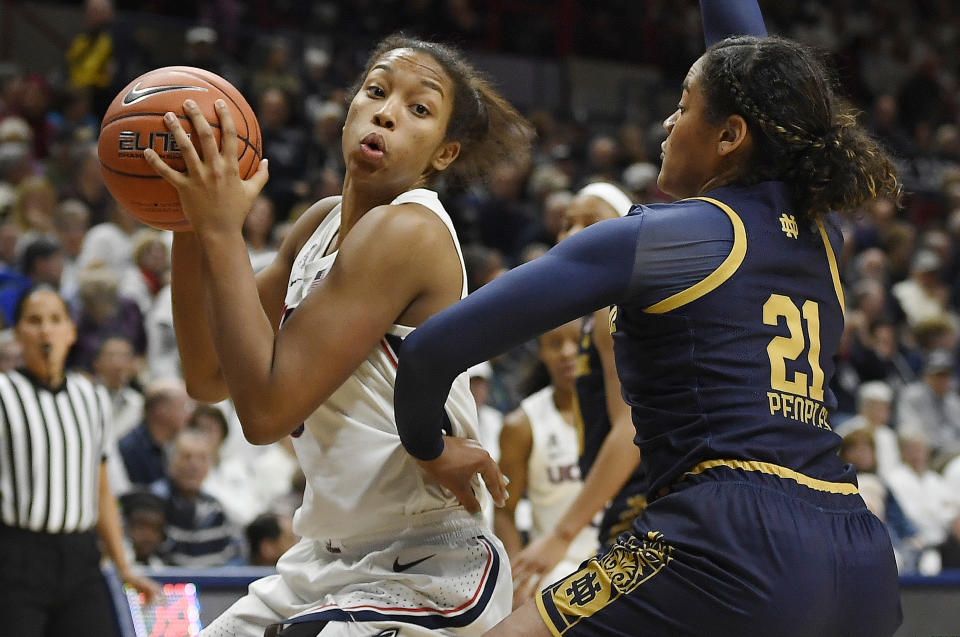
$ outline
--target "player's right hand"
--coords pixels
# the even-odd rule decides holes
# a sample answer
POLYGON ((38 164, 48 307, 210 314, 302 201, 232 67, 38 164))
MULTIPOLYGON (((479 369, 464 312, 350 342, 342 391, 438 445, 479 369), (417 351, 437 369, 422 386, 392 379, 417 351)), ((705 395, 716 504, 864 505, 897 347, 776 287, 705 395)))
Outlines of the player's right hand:
POLYGON ((561 560, 568 550, 570 542, 554 533, 548 533, 532 541, 511 560, 514 586, 514 594, 513 605, 516 609, 539 591, 543 579, 561 560))
POLYGON ((202 158, 174 113, 164 115, 164 124, 173 135, 182 151, 187 171, 182 173, 168 166, 154 150, 149 148, 144 151, 144 159, 163 179, 177 190, 183 212, 193 228, 199 232, 205 227, 240 229, 247 214, 268 179, 268 168, 266 159, 261 161, 255 174, 246 180, 240 178, 237 155, 238 142, 235 123, 223 100, 217 100, 215 106, 219 119, 221 149, 217 146, 212 127, 193 100, 185 100, 183 110, 189 119, 202 148, 202 158))
POLYGON ((450 490, 461 504, 471 513, 478 513, 481 509, 479 502, 473 490, 473 479, 479 472, 497 507, 504 506, 507 496, 506 487, 507 481, 497 464, 486 450, 475 440, 448 436, 444 436, 444 449, 440 456, 431 460, 417 460, 418 464, 440 484, 450 490))

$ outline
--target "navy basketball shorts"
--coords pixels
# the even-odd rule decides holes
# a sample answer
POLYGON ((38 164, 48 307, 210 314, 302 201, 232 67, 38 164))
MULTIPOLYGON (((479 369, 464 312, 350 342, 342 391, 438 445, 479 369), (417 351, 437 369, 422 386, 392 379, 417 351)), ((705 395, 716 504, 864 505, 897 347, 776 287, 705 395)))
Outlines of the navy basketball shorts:
POLYGON ((717 467, 683 478, 668 494, 651 502, 629 531, 621 535, 608 551, 583 563, 578 571, 545 588, 536 600, 541 617, 553 635, 568 637, 583 635, 658 637, 762 635, 766 637, 890 637, 902 621, 898 581, 890 539, 883 523, 867 510, 859 494, 835 493, 815 487, 835 485, 805 478, 811 486, 759 471, 717 467))

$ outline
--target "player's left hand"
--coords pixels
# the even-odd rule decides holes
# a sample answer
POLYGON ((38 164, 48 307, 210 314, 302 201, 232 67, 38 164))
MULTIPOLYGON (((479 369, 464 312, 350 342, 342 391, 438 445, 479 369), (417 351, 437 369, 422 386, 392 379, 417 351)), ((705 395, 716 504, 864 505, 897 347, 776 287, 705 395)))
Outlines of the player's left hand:
POLYGON ((144 159, 160 176, 177 190, 184 214, 195 231, 201 233, 206 229, 239 230, 254 201, 268 180, 267 160, 261 161, 255 174, 245 181, 240 177, 237 155, 238 143, 235 123, 224 101, 218 99, 215 105, 219 120, 220 132, 220 149, 211 128, 194 100, 185 100, 183 110, 189 119, 203 155, 202 159, 175 114, 169 111, 164 117, 164 123, 182 151, 186 172, 182 173, 168 166, 156 152, 149 148, 144 151, 144 159))
POLYGON ((138 590, 144 597, 144 603, 148 605, 158 600, 162 595, 162 591, 160 585, 150 578, 129 571, 120 574, 123 582, 138 590))
POLYGON ((430 461, 417 460, 421 467, 439 483, 452 491, 459 502, 471 513, 478 513, 481 509, 472 484, 474 476, 480 474, 497 507, 503 507, 507 497, 506 487, 507 481, 497 464, 486 450, 475 440, 448 436, 444 436, 444 449, 440 456, 430 461))

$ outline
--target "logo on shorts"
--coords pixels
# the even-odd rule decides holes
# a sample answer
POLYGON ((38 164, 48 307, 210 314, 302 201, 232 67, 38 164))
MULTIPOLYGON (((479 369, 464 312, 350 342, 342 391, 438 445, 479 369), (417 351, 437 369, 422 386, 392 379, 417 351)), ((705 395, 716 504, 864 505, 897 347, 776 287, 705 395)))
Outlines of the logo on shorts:
POLYGON ((397 637, 400 633, 399 628, 392 628, 383 630, 370 637, 397 637))
POLYGON ((131 105, 148 97, 155 94, 177 90, 208 91, 203 87, 180 85, 168 85, 149 87, 139 90, 140 82, 139 82, 131 88, 122 99, 122 105, 126 106, 131 105))
POLYGON ((393 571, 397 573, 403 572, 435 556, 435 554, 431 554, 418 560, 406 563, 400 563, 398 558, 395 558, 393 565, 393 571))

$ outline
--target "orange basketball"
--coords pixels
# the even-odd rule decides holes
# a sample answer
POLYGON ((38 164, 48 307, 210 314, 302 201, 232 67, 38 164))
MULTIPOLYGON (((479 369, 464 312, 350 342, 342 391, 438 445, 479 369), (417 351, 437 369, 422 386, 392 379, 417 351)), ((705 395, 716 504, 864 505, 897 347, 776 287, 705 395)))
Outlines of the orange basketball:
POLYGON ((175 113, 200 154, 199 141, 193 134, 192 125, 182 109, 183 101, 189 98, 195 101, 212 128, 219 145, 219 121, 214 105, 216 100, 222 98, 227 103, 237 130, 239 171, 244 180, 255 173, 262 154, 261 132, 254 112, 239 91, 222 77, 203 69, 184 66, 173 66, 153 70, 136 78, 119 93, 107 110, 102 123, 98 146, 101 169, 107 187, 113 196, 126 211, 144 223, 155 228, 170 230, 187 230, 191 227, 182 212, 176 190, 162 179, 145 161, 142 151, 152 147, 166 163, 177 170, 184 171, 185 165, 180 148, 162 121, 166 112, 175 113))

